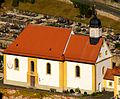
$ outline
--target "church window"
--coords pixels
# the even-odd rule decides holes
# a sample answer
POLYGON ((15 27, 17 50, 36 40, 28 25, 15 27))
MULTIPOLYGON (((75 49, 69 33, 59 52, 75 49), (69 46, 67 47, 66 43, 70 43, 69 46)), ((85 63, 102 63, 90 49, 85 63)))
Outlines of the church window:
POLYGON ((109 54, 108 53, 107 49, 105 52, 105 55, 109 54))
POLYGON ((51 74, 51 64, 49 63, 47 63, 47 74, 51 74))
POLYGON ((16 57, 14 63, 15 61, 14 65, 15 63, 15 69, 18 70, 19 68, 19 61, 16 57))
POLYGON ((77 65, 75 69, 76 73, 76 77, 80 77, 80 67, 78 66, 77 65))
POLYGON ((112 82, 109 82, 109 86, 113 87, 112 86, 112 82))
POLYGON ((105 74, 105 67, 103 65, 102 70, 102 74, 105 74))
POLYGON ((120 85, 120 78, 118 78, 118 85, 120 85))
POLYGON ((34 61, 31 61, 31 72, 34 72, 34 61))

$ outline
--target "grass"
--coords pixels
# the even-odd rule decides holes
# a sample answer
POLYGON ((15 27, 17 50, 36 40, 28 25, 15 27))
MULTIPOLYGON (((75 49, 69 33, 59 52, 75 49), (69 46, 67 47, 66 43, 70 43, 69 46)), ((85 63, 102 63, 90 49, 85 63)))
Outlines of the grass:
MULTIPOLYGON (((18 9, 25 10, 33 11, 34 12, 46 14, 55 16, 59 17, 57 16, 62 16, 62 17, 70 19, 76 21, 86 23, 88 24, 90 19, 83 20, 79 19, 81 18, 75 17, 79 15, 79 10, 75 8, 74 7, 72 4, 64 3, 60 1, 56 0, 36 0, 36 3, 35 4, 25 3, 20 3, 18 9)), ((105 27, 112 27, 115 31, 113 32, 117 33, 120 33, 120 21, 116 21, 112 19, 102 16, 98 16, 101 20, 102 21, 102 25, 105 27)), ((8 7, 9 8, 13 8, 11 7, 12 1, 13 0, 5 0, 5 2, 4 6, 8 7)))

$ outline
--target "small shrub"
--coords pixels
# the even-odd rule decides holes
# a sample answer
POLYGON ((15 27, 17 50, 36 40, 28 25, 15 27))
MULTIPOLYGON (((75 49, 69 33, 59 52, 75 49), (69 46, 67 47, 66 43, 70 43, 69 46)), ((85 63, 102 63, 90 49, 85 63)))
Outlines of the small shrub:
POLYGON ((80 93, 81 93, 80 89, 78 87, 77 89, 76 87, 75 92, 80 93))
POLYGON ((94 92, 90 95, 92 96, 96 96, 96 93, 94 92))
POLYGON ((50 88, 50 92, 56 92, 56 89, 50 88))
POLYGON ((84 92, 84 95, 87 95, 87 92, 84 92))
POLYGON ((101 96, 102 94, 102 92, 94 92, 90 95, 93 96, 101 96))
POLYGON ((73 89, 70 89, 70 93, 75 93, 73 89))
POLYGON ((84 92, 83 96, 88 96, 87 92, 84 92))
POLYGON ((63 90, 63 93, 68 94, 69 93, 68 88, 67 90, 63 90))

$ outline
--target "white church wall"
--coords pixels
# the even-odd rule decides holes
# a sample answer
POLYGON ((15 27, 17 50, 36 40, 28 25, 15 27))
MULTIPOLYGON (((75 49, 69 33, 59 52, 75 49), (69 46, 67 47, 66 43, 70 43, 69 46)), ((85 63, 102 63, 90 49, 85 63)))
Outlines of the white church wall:
POLYGON ((23 82, 27 82, 27 78, 28 64, 28 58, 26 57, 11 55, 6 55, 6 78, 7 80, 18 81, 23 82), (14 67, 14 61, 16 57, 19 61, 19 70, 15 70, 14 67))
POLYGON ((85 90, 92 90, 92 65, 88 64, 81 63, 71 62, 67 62, 67 87, 70 88, 77 88, 85 90), (80 77, 76 77, 75 72, 75 68, 76 66, 80 66, 80 77))
POLYGON ((102 81, 103 83, 103 78, 105 73, 107 69, 107 68, 111 68, 112 66, 110 65, 112 65, 110 56, 111 57, 112 56, 108 47, 105 41, 104 41, 100 51, 100 53, 97 60, 96 67, 96 89, 100 91, 101 89, 102 91, 103 86, 102 81), (104 74, 102 72, 103 66, 104 68, 104 74))
POLYGON ((42 59, 38 59, 37 61, 37 65, 38 79, 38 84, 41 85, 45 85, 50 86, 59 87, 59 61, 55 61, 42 59), (51 64, 51 74, 47 74, 46 71, 46 64, 49 63, 51 64))
POLYGON ((103 78, 107 69, 107 68, 111 68, 110 64, 111 66, 111 59, 106 59, 108 60, 105 60, 97 64, 96 65, 96 88, 97 90, 101 90, 103 87, 103 83, 102 85, 103 81, 103 78), (103 71, 103 66, 104 68, 104 74, 103 71), (99 84, 100 84, 100 85, 99 86, 99 84))

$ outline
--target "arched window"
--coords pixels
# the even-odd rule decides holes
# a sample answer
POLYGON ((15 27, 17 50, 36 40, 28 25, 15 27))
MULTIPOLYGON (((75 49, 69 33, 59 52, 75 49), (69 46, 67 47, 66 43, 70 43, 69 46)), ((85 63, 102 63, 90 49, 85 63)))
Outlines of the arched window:
POLYGON ((102 70, 102 74, 106 73, 105 72, 105 67, 103 65, 102 70))
POLYGON ((109 54, 108 53, 107 49, 105 52, 105 55, 109 54))
POLYGON ((47 74, 51 74, 51 64, 49 63, 47 63, 47 74))
POLYGON ((34 72, 34 61, 31 61, 31 72, 34 72))
POLYGON ((76 73, 76 77, 80 77, 80 67, 78 66, 76 66, 76 71, 75 69, 76 73))
POLYGON ((14 65, 15 63, 15 69, 18 70, 19 68, 19 61, 16 57, 14 63, 15 61, 14 65))

